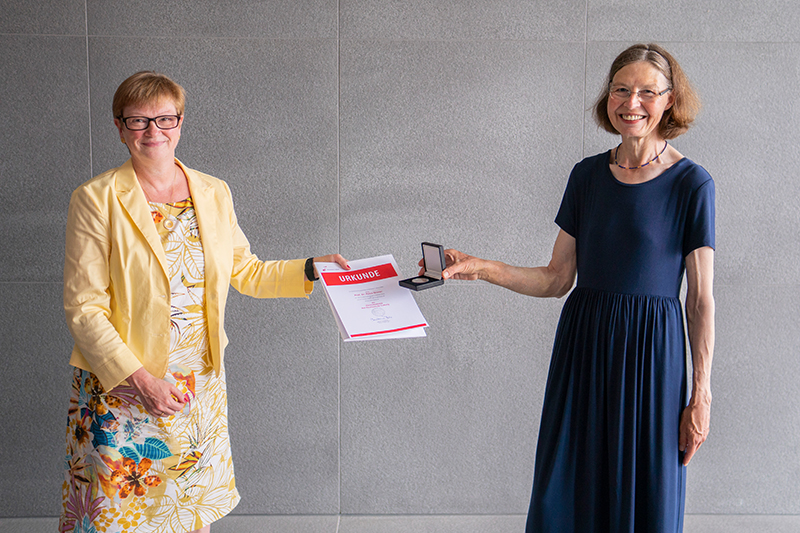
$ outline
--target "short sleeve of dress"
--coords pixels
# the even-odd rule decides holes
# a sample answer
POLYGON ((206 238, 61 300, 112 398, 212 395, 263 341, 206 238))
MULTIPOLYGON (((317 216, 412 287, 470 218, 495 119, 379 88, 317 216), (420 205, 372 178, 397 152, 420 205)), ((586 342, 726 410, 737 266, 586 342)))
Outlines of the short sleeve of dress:
POLYGON ((684 257, 696 249, 707 246, 715 249, 715 188, 714 181, 710 177, 693 191, 687 211, 683 247, 684 257))
POLYGON ((558 226, 572 237, 577 237, 578 221, 578 214, 576 182, 575 170, 573 169, 569 179, 564 193, 562 199, 560 207, 556 216, 555 221, 558 226))

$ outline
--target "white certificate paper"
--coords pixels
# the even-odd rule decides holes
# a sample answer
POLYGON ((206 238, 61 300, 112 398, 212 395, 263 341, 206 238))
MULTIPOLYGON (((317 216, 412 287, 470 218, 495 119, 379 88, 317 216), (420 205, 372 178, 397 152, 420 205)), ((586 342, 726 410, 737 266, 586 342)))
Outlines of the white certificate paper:
POLYGON ((398 268, 392 254, 365 259, 349 261, 350 270, 345 270, 335 263, 315 263, 325 293, 337 322, 342 338, 346 341, 417 337, 425 336, 424 328, 428 326, 411 293, 397 284, 400 279, 398 268))

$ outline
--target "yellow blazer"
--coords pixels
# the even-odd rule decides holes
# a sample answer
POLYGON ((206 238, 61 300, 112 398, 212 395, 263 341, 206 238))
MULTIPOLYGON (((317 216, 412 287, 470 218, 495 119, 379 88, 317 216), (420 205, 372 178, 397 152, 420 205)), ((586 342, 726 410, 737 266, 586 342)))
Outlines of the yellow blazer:
MULTIPOLYGON (((64 305, 68 327, 75 341, 69 364, 95 373, 106 390, 111 390, 143 365, 154 376, 163 378, 167 371, 170 336, 170 287, 165 253, 144 193, 129 159, 123 166, 106 172, 85 183, 72 193, 68 214, 64 276, 64 305)), ((186 167, 176 159, 186 176, 197 215, 205 262, 205 306, 208 328, 210 358, 216 372, 220 373, 227 339, 224 329, 224 314, 229 285, 244 294, 260 298, 279 297, 307 297, 314 285, 304 278, 304 259, 285 261, 261 261, 251 252, 249 243, 237 223, 230 190, 225 182, 186 167)))

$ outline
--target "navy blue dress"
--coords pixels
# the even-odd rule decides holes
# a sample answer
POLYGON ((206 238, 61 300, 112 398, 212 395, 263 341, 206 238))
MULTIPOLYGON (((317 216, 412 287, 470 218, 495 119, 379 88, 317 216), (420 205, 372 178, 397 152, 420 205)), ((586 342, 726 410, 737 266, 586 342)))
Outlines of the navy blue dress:
POLYGON ((680 533, 683 528, 685 473, 679 448, 679 417, 686 404, 687 367, 683 317, 679 294, 687 254, 703 246, 714 247, 714 181, 702 167, 684 158, 653 180, 632 186, 618 181, 609 170, 609 151, 583 160, 573 169, 555 222, 576 240, 577 262, 577 284, 564 305, 556 334, 542 412, 527 533, 680 533))

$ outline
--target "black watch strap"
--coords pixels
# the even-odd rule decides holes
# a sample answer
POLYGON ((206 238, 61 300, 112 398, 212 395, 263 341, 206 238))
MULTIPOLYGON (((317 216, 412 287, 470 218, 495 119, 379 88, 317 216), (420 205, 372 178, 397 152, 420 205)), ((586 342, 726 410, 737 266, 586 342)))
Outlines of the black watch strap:
POLYGON ((319 278, 315 276, 313 262, 314 264, 313 257, 311 257, 306 260, 305 265, 305 275, 307 279, 311 281, 315 281, 319 279, 319 278))

